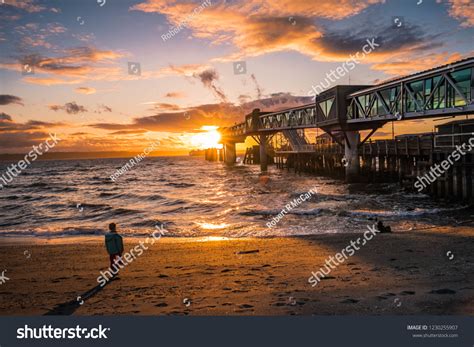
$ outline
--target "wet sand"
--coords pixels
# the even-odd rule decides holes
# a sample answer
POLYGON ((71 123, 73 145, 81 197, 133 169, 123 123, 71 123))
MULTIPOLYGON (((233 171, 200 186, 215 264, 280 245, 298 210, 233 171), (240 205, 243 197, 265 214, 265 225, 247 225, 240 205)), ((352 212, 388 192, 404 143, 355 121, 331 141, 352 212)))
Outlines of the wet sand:
MULTIPOLYGON (((161 239, 125 268, 117 279, 100 288, 96 279, 109 265, 101 238, 45 241, 12 240, 2 239, 0 243, 0 264, 9 280, 0 285, 0 315, 13 315, 74 314, 79 315, 325 315, 365 314, 384 315, 393 314, 474 315, 474 256, 473 251, 474 227, 444 228, 434 229, 378 235, 333 271, 314 288, 308 282, 311 272, 319 270, 326 259, 347 246, 361 234, 330 234, 307 237, 217 240, 161 239)), ((138 239, 126 239, 126 250, 137 244, 138 239)))

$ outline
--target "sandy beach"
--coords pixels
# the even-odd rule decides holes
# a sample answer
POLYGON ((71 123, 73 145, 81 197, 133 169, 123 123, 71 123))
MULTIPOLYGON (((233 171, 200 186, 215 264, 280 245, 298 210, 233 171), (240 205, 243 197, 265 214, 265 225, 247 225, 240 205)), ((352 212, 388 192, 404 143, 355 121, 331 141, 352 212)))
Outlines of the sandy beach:
MULTIPOLYGON (((54 240, 2 239, 0 246, 1 263, 8 280, 0 286, 1 302, 0 315, 33 315, 56 314, 95 315, 332 315, 348 314, 365 315, 421 314, 438 315, 474 315, 473 255, 472 246, 474 231, 472 227, 440 228, 435 229, 379 234, 351 257, 334 269, 327 277, 313 288, 308 282, 309 276, 323 265, 326 258, 338 252, 361 234, 330 234, 306 237, 230 239, 204 239, 162 238, 121 271, 119 278, 111 281, 104 288, 98 288, 97 276, 109 266, 101 238, 58 239, 54 240)), ((126 239, 126 251, 137 244, 139 239, 126 239)))

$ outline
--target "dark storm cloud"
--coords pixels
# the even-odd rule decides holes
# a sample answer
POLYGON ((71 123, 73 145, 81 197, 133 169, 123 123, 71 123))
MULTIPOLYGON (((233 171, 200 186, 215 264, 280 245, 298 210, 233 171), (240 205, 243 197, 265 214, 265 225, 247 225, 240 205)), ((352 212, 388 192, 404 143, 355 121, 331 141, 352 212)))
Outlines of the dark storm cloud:
POLYGON ((16 132, 14 133, 2 133, 2 136, 0 136, 0 148, 4 149, 8 149, 29 147, 36 145, 40 142, 49 137, 49 134, 45 132, 16 132))
POLYGON ((218 75, 216 70, 212 69, 209 69, 195 75, 196 78, 197 76, 206 87, 210 87, 214 81, 218 80, 218 75))
POLYGON ((15 103, 18 104, 23 105, 22 99, 19 97, 11 95, 3 94, 4 95, 0 95, 0 105, 6 105, 15 103))
POLYGON ((0 112, 0 121, 12 121, 11 115, 10 117, 8 114, 2 112, 1 114, 0 112))
POLYGON ((4 136, 5 132, 14 131, 27 131, 40 129, 47 128, 57 127, 65 125, 64 123, 59 123, 31 120, 25 123, 17 123, 13 121, 12 117, 4 113, 0 113, 0 131, 2 132, 2 136, 4 136))
POLYGON ((390 23, 377 24, 373 23, 368 30, 365 25, 362 30, 352 28, 348 28, 344 30, 334 31, 329 30, 325 32, 323 36, 316 41, 323 46, 326 52, 337 55, 348 55, 361 51, 363 46, 367 44, 367 39, 375 38, 375 42, 379 45, 375 50, 377 53, 388 52, 395 52, 401 49, 410 47, 418 51, 423 51, 429 48, 434 48, 442 46, 442 42, 436 42, 436 37, 427 33, 418 25, 405 22, 399 27, 389 22, 390 23))
MULTIPOLYGON (((113 80, 117 80, 118 67, 112 62, 121 57, 122 53, 108 50, 103 50, 93 47, 81 47, 60 49, 59 47, 53 50, 51 45, 44 37, 37 41, 29 35, 26 35, 29 41, 34 41, 28 44, 29 48, 34 44, 39 47, 43 47, 49 52, 54 53, 54 55, 34 54, 16 54, 11 57, 7 58, 6 69, 17 70, 16 64, 19 63, 23 65, 27 64, 35 68, 35 73, 48 74, 40 77, 30 76, 24 78, 25 82, 48 86, 54 84, 60 84, 74 82, 83 82, 96 79, 98 74, 109 76, 113 80), (107 62, 107 65, 101 64, 107 62)), ((23 52, 23 48, 19 51, 23 52)))
POLYGON ((75 114, 85 112, 87 112, 87 109, 83 106, 79 105, 75 102, 68 102, 70 103, 66 103, 64 106, 65 111, 69 114, 75 114))
POLYGON ((219 88, 216 84, 219 78, 217 71, 214 69, 208 69, 198 73, 194 73, 193 76, 201 81, 205 87, 209 89, 223 102, 227 102, 227 97, 220 87, 219 88))
POLYGON ((50 109, 54 111, 64 110, 66 113, 71 114, 75 114, 80 113, 87 112, 87 109, 83 106, 79 105, 74 101, 70 102, 69 102, 64 105, 53 105, 49 106, 50 109))

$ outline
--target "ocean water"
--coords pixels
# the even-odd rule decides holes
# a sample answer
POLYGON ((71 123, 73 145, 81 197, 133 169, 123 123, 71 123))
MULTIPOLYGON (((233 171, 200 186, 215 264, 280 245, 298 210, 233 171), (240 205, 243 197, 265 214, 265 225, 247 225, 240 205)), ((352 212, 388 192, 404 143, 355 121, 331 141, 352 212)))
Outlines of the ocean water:
MULTIPOLYGON (((224 163, 209 162, 197 157, 148 157, 113 183, 109 177, 127 162, 128 158, 112 159, 36 161, 0 192, 0 236, 63 237, 101 235, 105 233, 110 222, 117 222, 120 233, 130 236, 148 236, 155 230, 155 226, 163 224, 168 236, 181 237, 264 237, 353 232, 362 231, 378 217, 397 231, 430 228, 448 225, 457 225, 473 218, 474 212, 465 206, 434 201, 426 195, 406 193, 396 184, 363 184, 349 185, 335 179, 296 174, 270 167, 268 179, 260 177, 259 167, 239 165, 228 167, 224 163), (316 189, 317 193, 289 213, 274 227, 270 228, 266 225, 292 200, 311 189, 316 189)), ((0 175, 4 173, 10 162, 0 162, 0 175)))

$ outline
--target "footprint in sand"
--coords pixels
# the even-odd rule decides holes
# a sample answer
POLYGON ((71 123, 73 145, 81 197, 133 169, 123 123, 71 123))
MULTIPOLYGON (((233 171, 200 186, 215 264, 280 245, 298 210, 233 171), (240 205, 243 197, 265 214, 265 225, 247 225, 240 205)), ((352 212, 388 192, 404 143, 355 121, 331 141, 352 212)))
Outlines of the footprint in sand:
MULTIPOLYGON (((458 289, 460 290, 470 290, 474 289, 474 287, 464 287, 462 288, 458 289)), ((1 292, 0 294, 2 294, 1 292)))
POLYGON ((233 290, 232 293, 244 293, 249 292, 249 290, 233 290))
POLYGON ((399 294, 402 295, 415 295, 415 291, 403 291, 399 294))
POLYGON ((442 288, 444 289, 433 290, 430 292, 428 293, 433 294, 455 294, 456 292, 456 291, 446 288, 442 288))
POLYGON ((376 297, 381 300, 385 300, 389 298, 388 297, 394 296, 397 294, 391 293, 387 293, 383 294, 376 297))
POLYGON ((351 304, 359 302, 359 300, 354 299, 350 298, 348 299, 347 299, 340 301, 340 303, 351 304))
POLYGON ((331 276, 324 276, 326 277, 322 277, 321 280, 328 280, 335 279, 335 277, 331 276))

